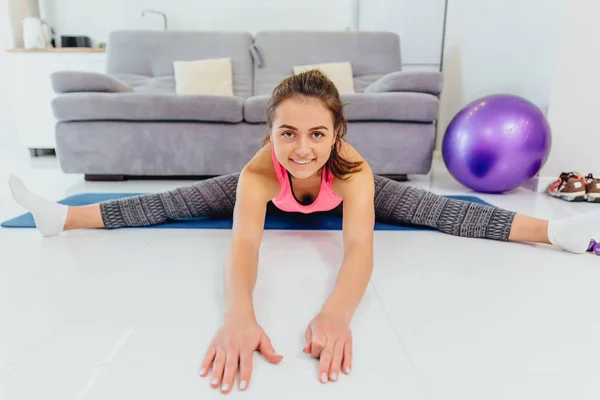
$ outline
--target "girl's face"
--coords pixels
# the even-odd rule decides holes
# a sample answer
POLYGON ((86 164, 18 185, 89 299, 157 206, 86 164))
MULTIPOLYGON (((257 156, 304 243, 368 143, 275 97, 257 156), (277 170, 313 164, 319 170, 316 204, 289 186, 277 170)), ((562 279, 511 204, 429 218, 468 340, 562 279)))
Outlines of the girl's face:
POLYGON ((331 113, 318 98, 299 98, 295 97, 284 101, 278 107, 270 134, 276 156, 278 160, 289 172, 294 177, 300 179, 309 178, 318 173, 328 160, 335 142, 335 135, 331 113))

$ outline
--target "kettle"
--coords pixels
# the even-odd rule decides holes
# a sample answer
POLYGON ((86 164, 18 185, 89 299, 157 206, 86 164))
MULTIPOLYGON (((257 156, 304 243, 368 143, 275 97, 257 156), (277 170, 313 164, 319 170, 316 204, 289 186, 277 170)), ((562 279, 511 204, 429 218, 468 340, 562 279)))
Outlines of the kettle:
POLYGON ((24 48, 31 49, 53 47, 52 44, 53 39, 52 30, 46 22, 36 17, 27 17, 22 20, 23 30, 23 36, 24 48))

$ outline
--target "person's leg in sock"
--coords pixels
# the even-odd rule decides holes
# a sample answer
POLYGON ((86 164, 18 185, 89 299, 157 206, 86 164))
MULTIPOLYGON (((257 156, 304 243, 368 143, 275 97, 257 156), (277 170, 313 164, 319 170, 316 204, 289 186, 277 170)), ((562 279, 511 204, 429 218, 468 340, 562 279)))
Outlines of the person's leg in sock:
POLYGON ((69 207, 56 203, 30 192, 18 178, 11 176, 9 183, 15 200, 32 213, 39 231, 45 236, 54 236, 65 230, 92 228, 105 228, 110 229, 161 224, 173 219, 199 217, 213 217, 220 218, 232 215, 235 202, 236 191, 239 174, 229 174, 208 179, 186 186, 161 193, 148 194, 115 200, 111 200, 87 206, 69 207))
POLYGON ((32 213, 34 219, 38 230, 45 236, 52 236, 62 231, 66 221, 68 212, 68 207, 64 205, 53 202, 29 191, 20 179, 13 175, 9 176, 9 186, 14 199, 17 203, 25 208, 32 213))
POLYGON ((501 208, 448 198, 379 176, 375 176, 375 206, 377 218, 392 223, 420 225, 435 228, 442 232, 459 236, 499 240, 551 244, 563 250, 575 253, 585 253, 595 231, 600 231, 600 213, 585 214, 561 220, 544 220, 531 217, 501 208))

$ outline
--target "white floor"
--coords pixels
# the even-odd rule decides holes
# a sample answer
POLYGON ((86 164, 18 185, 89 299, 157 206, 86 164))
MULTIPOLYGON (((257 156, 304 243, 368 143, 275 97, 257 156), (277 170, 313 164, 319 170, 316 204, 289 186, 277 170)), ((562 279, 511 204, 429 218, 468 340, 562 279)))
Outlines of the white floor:
MULTIPOLYGON (((317 381, 317 361, 302 353, 305 327, 333 287, 342 254, 341 232, 265 232, 255 297, 258 319, 285 360, 273 367, 256 354, 253 378, 247 392, 232 391, 229 396, 251 399, 283 398, 316 399, 359 395, 377 398, 446 400, 453 399, 600 399, 600 259, 590 254, 576 256, 540 246, 451 237, 437 232, 375 232, 376 265, 373 278, 352 323, 354 339, 354 372, 335 383, 322 384, 317 381)), ((35 230, 0 229, 0 400, 37 399, 200 399, 223 396, 197 375, 205 348, 220 324, 222 312, 222 269, 230 231, 186 230, 155 230, 77 231, 44 240, 35 230)), ((55 156, 33 158, 6 137, 0 144, 0 221, 24 212, 11 198, 5 182, 9 172, 17 172, 30 188, 56 200, 78 192, 126 192, 157 191, 188 183, 149 181, 117 183, 87 183, 82 176, 62 174, 55 156)), ((479 196, 494 204, 543 218, 565 216, 589 210, 600 205, 566 203, 522 188, 504 196, 479 196)), ((430 176, 413 177, 415 184, 443 194, 470 193, 450 178, 438 161, 430 176)))

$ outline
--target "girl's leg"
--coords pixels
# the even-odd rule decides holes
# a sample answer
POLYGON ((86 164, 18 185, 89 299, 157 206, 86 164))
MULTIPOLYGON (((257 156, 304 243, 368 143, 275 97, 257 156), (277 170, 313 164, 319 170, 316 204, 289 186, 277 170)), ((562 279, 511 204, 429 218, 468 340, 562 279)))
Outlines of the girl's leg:
POLYGON ((552 244, 549 239, 548 232, 548 225, 549 221, 535 218, 520 214, 516 214, 512 224, 508 239, 509 241, 522 242, 530 242, 548 244, 552 244))
POLYGON ((104 228, 106 227, 101 214, 101 207, 99 203, 95 204, 83 206, 72 206, 68 207, 65 222, 63 227, 63 231, 81 229, 104 228))
POLYGON ((173 219, 203 217, 219 218, 232 217, 234 208, 239 173, 235 173, 216 177, 200 181, 196 183, 165 192, 153 194, 149 194, 99 203, 101 217, 106 228, 114 228, 162 224, 173 219))
POLYGON ((511 229, 516 213, 498 208, 465 201, 451 199, 402 183, 383 177, 375 176, 375 209, 377 218, 391 223, 408 224, 431 227, 445 233, 458 236, 483 238, 508 241, 511 229))
POLYGON ((584 253, 592 236, 595 218, 600 228, 599 212, 590 222, 588 215, 561 220, 542 220, 500 208, 461 200, 450 199, 436 194, 379 176, 375 176, 375 208, 377 218, 385 222, 426 226, 437 229, 442 232, 458 236, 491 239, 495 240, 529 242, 552 244, 564 250, 576 253, 584 253))
POLYGON ((233 211, 239 174, 237 173, 212 178, 166 192, 142 195, 107 201, 87 206, 68 207, 43 198, 29 191, 18 178, 12 176, 9 181, 14 199, 33 214, 38 229, 45 236, 55 235, 64 230, 88 228, 114 228, 155 225, 179 218, 204 217, 208 216, 217 218, 231 216, 233 211))

